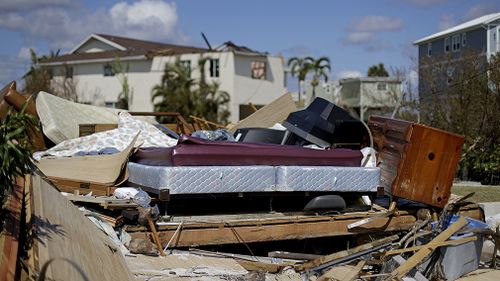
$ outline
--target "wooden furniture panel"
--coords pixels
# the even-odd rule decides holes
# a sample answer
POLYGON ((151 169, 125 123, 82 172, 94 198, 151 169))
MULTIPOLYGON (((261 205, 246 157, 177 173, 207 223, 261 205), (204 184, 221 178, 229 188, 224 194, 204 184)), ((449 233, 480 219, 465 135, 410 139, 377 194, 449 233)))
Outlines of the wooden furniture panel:
POLYGON ((369 118, 369 126, 374 136, 375 142, 375 148, 380 152, 376 163, 381 169, 381 183, 385 191, 394 196, 404 198, 438 207, 443 207, 449 199, 450 190, 460 156, 464 137, 423 125, 405 121, 383 117, 374 116, 369 118))

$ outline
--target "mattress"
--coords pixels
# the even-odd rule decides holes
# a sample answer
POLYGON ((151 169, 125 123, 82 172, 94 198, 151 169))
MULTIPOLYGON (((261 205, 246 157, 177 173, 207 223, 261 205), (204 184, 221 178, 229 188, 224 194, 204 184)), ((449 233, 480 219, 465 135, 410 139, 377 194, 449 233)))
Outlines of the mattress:
POLYGON ((380 174, 379 168, 352 167, 324 166, 182 166, 178 167, 164 166, 151 166, 130 162, 128 166, 129 172, 129 182, 159 190, 168 189, 170 194, 193 194, 218 193, 263 192, 323 191, 352 192, 375 192, 379 184, 380 174))
POLYGON ((131 161, 142 164, 154 166, 245 166, 258 165, 283 166, 360 166, 362 155, 359 150, 343 149, 320 150, 300 147, 299 146, 253 143, 232 142, 224 141, 208 141, 193 137, 181 136, 176 146, 169 148, 142 148, 137 151, 132 158, 131 161))

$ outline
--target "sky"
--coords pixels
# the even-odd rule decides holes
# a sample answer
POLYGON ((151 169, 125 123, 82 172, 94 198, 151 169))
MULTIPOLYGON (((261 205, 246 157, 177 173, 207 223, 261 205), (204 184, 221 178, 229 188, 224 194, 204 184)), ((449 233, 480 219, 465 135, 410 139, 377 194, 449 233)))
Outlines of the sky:
POLYGON ((61 54, 65 54, 92 33, 100 33, 168 43, 206 47, 201 35, 203 31, 213 47, 228 41, 260 51, 266 51, 275 55, 283 55, 286 59, 296 56, 330 57, 332 67, 330 79, 358 76, 365 76, 369 66, 383 62, 388 69, 395 68, 404 69, 412 73, 416 63, 416 47, 411 43, 418 39, 485 14, 500 12, 500 1, 484 0, 387 0, 371 1, 367 0, 331 1, 310 0, 306 1, 248 0, 184 0, 178 1, 160 0, 113 1, 103 0, 0 0, 0 87, 13 80, 19 81, 30 65, 29 48, 34 49, 39 56, 59 49, 61 54))

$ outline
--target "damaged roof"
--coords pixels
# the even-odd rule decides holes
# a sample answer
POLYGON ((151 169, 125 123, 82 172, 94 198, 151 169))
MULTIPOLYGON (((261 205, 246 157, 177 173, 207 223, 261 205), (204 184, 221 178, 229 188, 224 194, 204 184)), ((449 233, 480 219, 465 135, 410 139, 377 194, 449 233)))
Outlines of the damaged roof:
POLYGON ((56 64, 70 62, 82 62, 90 60, 113 59, 117 57, 134 59, 132 58, 142 59, 145 57, 150 58, 159 55, 176 55, 194 53, 201 53, 209 51, 209 49, 190 46, 186 46, 162 43, 135 39, 111 35, 101 34, 92 34, 84 40, 67 54, 51 58, 43 59, 40 61, 40 65, 56 64), (98 41, 112 48, 111 50, 84 52, 78 52, 84 45, 93 40, 98 41))

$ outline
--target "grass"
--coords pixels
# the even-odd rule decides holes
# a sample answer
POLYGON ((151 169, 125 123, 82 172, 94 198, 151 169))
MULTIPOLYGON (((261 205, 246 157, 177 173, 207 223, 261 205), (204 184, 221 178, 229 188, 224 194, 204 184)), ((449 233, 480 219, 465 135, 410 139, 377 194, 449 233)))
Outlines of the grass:
POLYGON ((453 185, 451 191, 451 193, 462 196, 466 195, 474 191, 474 196, 470 198, 470 201, 476 202, 500 202, 500 186, 457 186, 453 185))

